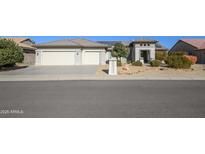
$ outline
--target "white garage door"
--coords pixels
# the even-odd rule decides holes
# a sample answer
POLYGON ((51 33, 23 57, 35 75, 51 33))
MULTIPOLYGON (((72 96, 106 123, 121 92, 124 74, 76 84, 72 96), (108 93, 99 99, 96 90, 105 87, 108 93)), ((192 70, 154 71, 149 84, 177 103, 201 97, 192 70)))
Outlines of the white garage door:
POLYGON ((86 52, 85 53, 84 60, 84 64, 89 65, 99 65, 100 63, 100 53, 98 52, 88 51, 86 52))
POLYGON ((56 51, 57 52, 53 51, 55 52, 43 52, 42 61, 42 65, 74 65, 75 63, 75 52, 70 51, 68 52, 64 52, 58 51, 60 52, 56 51))

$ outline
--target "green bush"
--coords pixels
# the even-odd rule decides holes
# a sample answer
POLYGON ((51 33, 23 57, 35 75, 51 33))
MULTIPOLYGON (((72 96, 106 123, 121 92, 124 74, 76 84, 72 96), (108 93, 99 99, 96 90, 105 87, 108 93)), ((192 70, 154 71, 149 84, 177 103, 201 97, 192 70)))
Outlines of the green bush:
POLYGON ((167 53, 163 51, 157 51, 155 54, 155 59, 158 60, 162 61, 166 59, 167 55, 167 53))
POLYGON ((13 50, 7 49, 0 49, 0 66, 11 66, 15 65, 16 60, 15 62, 15 55, 14 57, 15 53, 13 50))
POLYGON ((191 67, 192 63, 190 60, 183 56, 179 55, 170 55, 172 56, 168 56, 167 61, 167 65, 168 63, 169 67, 179 69, 189 69, 191 67))
POLYGON ((24 56, 23 53, 22 48, 17 45, 14 41, 7 39, 0 39, 0 66, 12 66, 16 64, 14 63, 21 62, 24 60, 24 56))
POLYGON ((161 63, 161 61, 157 60, 152 60, 150 63, 151 66, 154 67, 159 67, 161 63))
POLYGON ((134 66, 142 66, 142 62, 140 60, 136 60, 138 61, 132 62, 133 67, 134 66))

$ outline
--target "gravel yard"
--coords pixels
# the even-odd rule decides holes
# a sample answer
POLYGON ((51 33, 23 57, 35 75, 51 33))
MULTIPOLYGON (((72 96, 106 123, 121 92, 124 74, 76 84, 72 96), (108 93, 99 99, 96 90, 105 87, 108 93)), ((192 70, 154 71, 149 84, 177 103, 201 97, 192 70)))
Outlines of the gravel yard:
MULTIPOLYGON (((118 75, 133 75, 137 76, 144 75, 163 75, 161 76, 167 75, 171 75, 182 76, 186 75, 191 76, 205 76, 205 65, 195 64, 196 65, 192 65, 191 69, 174 69, 166 67, 150 67, 149 65, 141 66, 124 65, 120 67, 118 67, 118 75)), ((103 65, 98 67, 96 74, 101 76, 106 75, 107 75, 108 69, 108 65, 103 65)))

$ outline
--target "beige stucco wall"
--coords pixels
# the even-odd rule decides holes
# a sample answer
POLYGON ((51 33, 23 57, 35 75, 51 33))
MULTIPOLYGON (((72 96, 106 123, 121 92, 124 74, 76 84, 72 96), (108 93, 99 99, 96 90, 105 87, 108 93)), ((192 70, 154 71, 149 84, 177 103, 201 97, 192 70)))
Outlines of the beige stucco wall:
POLYGON ((23 53, 24 55, 24 61, 23 62, 24 64, 33 65, 35 64, 35 53, 23 53))

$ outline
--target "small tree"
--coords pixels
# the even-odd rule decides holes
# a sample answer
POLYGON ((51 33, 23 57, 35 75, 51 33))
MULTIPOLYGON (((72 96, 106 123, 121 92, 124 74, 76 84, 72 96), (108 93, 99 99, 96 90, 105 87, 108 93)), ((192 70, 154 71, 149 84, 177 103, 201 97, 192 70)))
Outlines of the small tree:
POLYGON ((127 57, 128 51, 126 47, 122 44, 120 43, 116 43, 114 46, 112 53, 112 56, 118 58, 116 59, 121 61, 122 56, 123 57, 127 57))
POLYGON ((5 39, 0 39, 0 66, 12 66, 16 64, 14 63, 21 62, 24 60, 24 56, 23 53, 22 48, 17 45, 19 44, 16 44, 13 40, 5 39))

